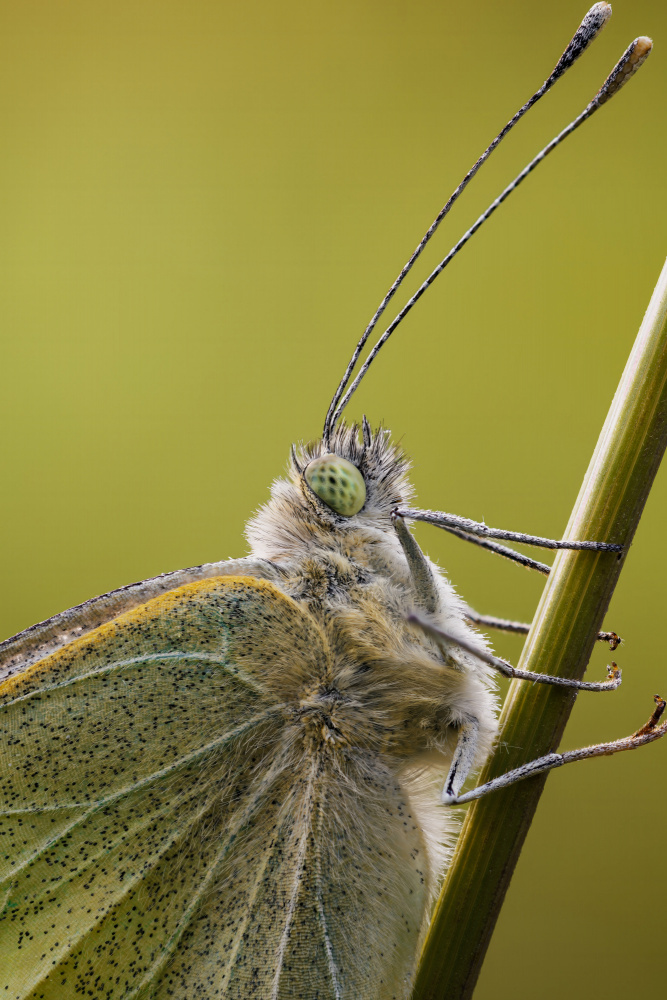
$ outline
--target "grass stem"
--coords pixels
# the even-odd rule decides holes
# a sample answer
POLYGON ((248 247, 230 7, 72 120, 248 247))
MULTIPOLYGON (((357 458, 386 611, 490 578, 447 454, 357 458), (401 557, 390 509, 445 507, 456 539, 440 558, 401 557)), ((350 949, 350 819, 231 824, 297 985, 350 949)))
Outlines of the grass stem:
MULTIPOLYGON (((519 669, 582 678, 667 443, 667 261, 647 310, 597 444, 564 537, 616 542, 624 546, 623 554, 571 551, 558 553, 518 664, 519 669)), ((414 985, 413 1000, 465 1000, 471 998, 494 926, 547 777, 544 773, 476 801, 469 808, 453 860, 437 902, 414 985)), ((501 715, 501 752, 492 757, 479 779, 481 783, 557 748, 574 702, 574 695, 567 690, 514 680, 501 715)), ((651 692, 646 693, 649 713, 651 692)))

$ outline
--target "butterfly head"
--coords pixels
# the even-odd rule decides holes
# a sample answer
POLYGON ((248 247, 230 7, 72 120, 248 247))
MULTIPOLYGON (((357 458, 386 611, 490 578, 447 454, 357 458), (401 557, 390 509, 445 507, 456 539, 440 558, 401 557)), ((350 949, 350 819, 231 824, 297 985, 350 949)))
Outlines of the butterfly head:
POLYGON ((340 424, 327 442, 321 439, 293 447, 287 477, 277 480, 273 485, 269 502, 259 510, 246 529, 253 553, 271 559, 284 552, 313 546, 328 549, 348 546, 356 535, 372 544, 379 544, 379 538, 393 537, 393 531, 389 532, 391 513, 397 506, 408 503, 413 493, 407 475, 409 464, 402 452, 391 440, 390 432, 381 428, 373 432, 365 418, 361 426, 340 424))
POLYGON ((381 428, 373 432, 365 417, 362 426, 341 424, 329 441, 319 440, 292 450, 291 479, 299 488, 302 500, 317 518, 338 526, 343 530, 356 524, 371 523, 379 519, 384 521, 398 504, 405 502, 411 490, 406 475, 409 464, 399 448, 392 443, 389 432, 381 428))

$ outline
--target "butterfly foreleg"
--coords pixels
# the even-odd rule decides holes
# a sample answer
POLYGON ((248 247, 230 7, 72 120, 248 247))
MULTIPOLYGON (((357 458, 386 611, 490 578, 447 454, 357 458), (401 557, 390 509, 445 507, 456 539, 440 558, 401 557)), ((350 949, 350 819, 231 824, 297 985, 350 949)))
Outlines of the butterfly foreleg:
POLYGON ((509 547, 476 534, 463 530, 448 523, 437 522, 436 526, 461 539, 525 567, 546 575, 550 574, 551 567, 509 547))
MULTIPOLYGON (((552 550, 585 550, 614 552, 619 554, 624 550, 621 544, 584 540, 557 540, 523 533, 492 528, 483 523, 445 512, 408 508, 399 508, 394 513, 395 519, 399 517, 426 522, 449 531, 468 541, 472 541, 474 536, 489 539, 507 540, 552 550)), ((501 551, 505 547, 486 546, 512 559, 518 555, 511 550, 501 551)))
MULTIPOLYGON (((392 519, 409 566, 417 595, 418 606, 431 614, 438 606, 438 593, 432 570, 416 541, 404 523, 406 517, 435 524, 462 539, 479 545, 495 553, 548 576, 550 567, 513 550, 455 526, 454 523, 464 522, 484 531, 495 532, 484 525, 452 515, 406 509, 393 511, 392 519)), ((527 634, 531 624, 481 614, 467 606, 464 613, 469 621, 484 628, 520 634, 527 634)), ((561 542, 508 532, 498 532, 503 537, 510 537, 528 544, 545 544, 553 548, 587 549, 621 551, 623 546, 604 543, 567 541, 561 542)), ((621 643, 621 639, 614 631, 599 631, 596 640, 608 642, 613 652, 621 643)))

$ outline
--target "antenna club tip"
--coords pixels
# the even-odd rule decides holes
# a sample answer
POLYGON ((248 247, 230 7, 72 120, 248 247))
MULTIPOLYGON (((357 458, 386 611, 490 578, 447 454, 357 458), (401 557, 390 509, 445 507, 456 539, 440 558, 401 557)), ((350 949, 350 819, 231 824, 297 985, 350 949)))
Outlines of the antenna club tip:
POLYGON ((588 12, 587 17, 593 17, 601 19, 602 23, 606 23, 612 15, 612 9, 611 4, 604 2, 600 2, 593 5, 588 12))
POLYGON ((597 36, 610 18, 612 12, 610 4, 601 2, 593 5, 586 14, 548 79, 544 85, 544 91, 550 88, 579 57, 597 36))
MULTIPOLYGON (((641 66, 651 52, 653 45, 653 40, 646 36, 640 36, 633 41, 627 51, 628 58, 622 68, 622 82, 632 76, 641 66)), ((621 82, 617 85, 620 86, 621 82)))
POLYGON ((646 36, 640 36, 634 40, 626 50, 623 56, 603 85, 589 107, 600 106, 616 94, 644 63, 651 51, 653 46, 652 40, 646 36))
POLYGON ((611 4, 602 2, 592 6, 583 18, 579 31, 582 31, 589 35, 591 40, 598 34, 611 18, 612 12, 611 4))
POLYGON ((639 36, 634 43, 633 53, 631 59, 636 65, 639 61, 643 61, 650 53, 653 47, 653 40, 647 36, 639 36))

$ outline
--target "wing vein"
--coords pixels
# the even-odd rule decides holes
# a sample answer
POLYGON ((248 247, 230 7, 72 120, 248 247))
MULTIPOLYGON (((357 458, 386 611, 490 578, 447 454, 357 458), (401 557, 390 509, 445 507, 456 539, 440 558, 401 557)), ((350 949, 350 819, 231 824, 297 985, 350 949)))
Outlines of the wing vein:
POLYGON ((120 669, 146 662, 153 662, 163 660, 196 660, 215 663, 225 669, 230 675, 258 693, 266 695, 270 692, 246 672, 238 668, 231 668, 229 662, 215 653, 171 651, 170 652, 149 654, 111 662, 97 669, 75 676, 56 684, 42 686, 10 700, 0 705, 0 711, 30 699, 86 681, 96 677, 100 677, 120 669))
POLYGON ((165 946, 163 952, 133 991, 127 995, 127 1000, 133 1000, 141 990, 154 981, 171 957, 173 951, 187 929, 204 894, 216 877, 228 851, 242 828, 250 822, 258 808, 265 790, 270 787, 274 780, 285 768, 285 754, 275 760, 268 774, 262 778, 251 800, 237 817, 235 822, 228 825, 225 830, 227 838, 210 867, 207 875, 165 946))
POLYGON ((323 827, 323 805, 321 799, 318 805, 318 827, 317 848, 315 854, 315 879, 317 912, 321 924, 327 957, 327 961, 335 995, 335 1000, 341 1000, 342 994, 338 978, 338 971, 335 963, 322 896, 321 849, 324 834, 323 827))
MULTIPOLYGON (((281 759, 276 760, 267 775, 263 776, 250 802, 241 810, 232 816, 232 821, 225 827, 225 839, 208 871, 179 921, 169 940, 163 947, 162 955, 156 960, 137 985, 126 994, 127 1000, 133 1000, 146 986, 151 984, 172 956, 173 950, 188 927, 203 896, 217 875, 227 853, 240 831, 252 818, 260 803, 263 791, 270 785, 277 774, 285 768, 284 753, 281 759)), ((76 947, 81 947, 86 938, 120 905, 134 887, 145 879, 145 871, 138 871, 135 877, 124 880, 122 892, 108 909, 99 913, 96 919, 68 944, 67 951, 62 957, 66 959, 76 947)), ((183 828, 166 841, 154 857, 151 868, 179 841, 183 841, 189 830, 212 810, 221 796, 217 795, 205 803, 201 809, 190 818, 183 828)), ((32 989, 44 982, 57 966, 57 958, 32 985, 32 989)))
POLYGON ((299 843, 292 887, 284 926, 277 952, 276 970, 271 991, 271 1000, 278 1000, 278 993, 283 962, 290 934, 291 927, 295 912, 298 894, 301 887, 301 881, 307 850, 308 836, 310 829, 310 821, 312 814, 313 792, 316 774, 319 767, 319 761, 315 759, 312 763, 308 780, 304 802, 303 832, 299 843))
MULTIPOLYGON (((200 756, 221 747, 227 742, 243 734, 279 712, 287 706, 279 705, 258 715, 213 741, 169 765, 103 799, 98 800, 74 821, 30 856, 19 866, 12 868, 11 876, 12 880, 28 865, 54 846, 97 812, 103 809, 136 791, 147 788, 156 781, 176 771, 179 767, 189 764, 200 756)), ((47 806, 37 806, 27 809, 11 809, 0 812, 1 817, 37 814, 68 808, 82 807, 83 803, 76 802, 47 806)))

